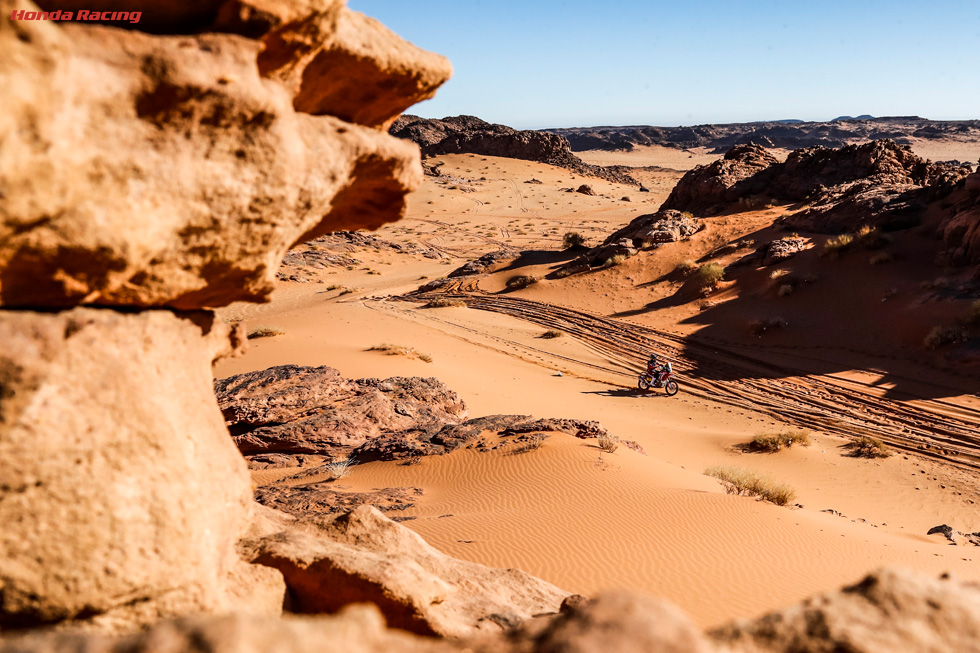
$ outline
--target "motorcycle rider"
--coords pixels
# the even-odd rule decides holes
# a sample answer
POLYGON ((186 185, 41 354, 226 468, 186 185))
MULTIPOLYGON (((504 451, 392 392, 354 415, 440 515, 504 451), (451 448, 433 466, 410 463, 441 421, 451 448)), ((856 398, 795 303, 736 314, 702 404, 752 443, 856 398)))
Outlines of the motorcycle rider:
POLYGON ((646 374, 654 379, 658 383, 662 383, 662 372, 666 370, 666 365, 660 364, 657 355, 651 352, 647 365, 646 374))

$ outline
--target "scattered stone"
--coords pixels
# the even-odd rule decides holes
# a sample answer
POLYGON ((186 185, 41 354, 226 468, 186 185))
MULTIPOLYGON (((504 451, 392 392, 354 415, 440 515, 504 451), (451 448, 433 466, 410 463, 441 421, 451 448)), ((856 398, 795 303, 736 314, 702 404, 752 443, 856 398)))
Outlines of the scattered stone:
POLYGON ((448 278, 454 278, 487 273, 493 271, 499 264, 513 260, 518 256, 518 251, 511 249, 492 251, 483 255, 477 259, 469 262, 449 273, 448 278))
POLYGON ((592 186, 585 184, 581 184, 575 191, 575 192, 586 195, 592 196, 596 195, 595 191, 590 187, 592 186))
POLYGON ((975 546, 980 546, 980 532, 966 533, 953 529, 950 525, 943 524, 932 528, 927 532, 927 535, 940 534, 944 535, 946 539, 955 544, 971 544, 975 546))

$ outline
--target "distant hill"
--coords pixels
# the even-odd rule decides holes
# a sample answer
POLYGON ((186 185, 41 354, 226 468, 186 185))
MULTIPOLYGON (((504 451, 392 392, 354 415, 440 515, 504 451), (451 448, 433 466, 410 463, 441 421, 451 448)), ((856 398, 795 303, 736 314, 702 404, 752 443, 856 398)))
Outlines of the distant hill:
POLYGON ((753 143, 772 148, 795 149, 812 146, 839 147, 855 143, 887 138, 902 144, 910 144, 912 138, 929 139, 951 138, 959 141, 980 140, 980 120, 956 121, 934 121, 916 116, 886 117, 876 118, 862 114, 856 118, 844 116, 829 122, 800 122, 788 120, 748 123, 714 124, 679 127, 644 126, 560 128, 541 130, 566 137, 573 151, 594 150, 631 150, 636 146, 657 145, 683 149, 705 147, 719 153, 725 152, 735 145, 753 143))

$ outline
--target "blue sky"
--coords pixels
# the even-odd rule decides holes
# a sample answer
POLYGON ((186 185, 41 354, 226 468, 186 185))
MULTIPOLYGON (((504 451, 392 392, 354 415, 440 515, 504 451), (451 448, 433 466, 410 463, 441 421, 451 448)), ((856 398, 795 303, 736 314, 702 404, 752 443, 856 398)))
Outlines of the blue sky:
POLYGON ((980 0, 936 0, 930 3, 901 0, 671 0, 590 0, 349 0, 349 7, 375 17, 415 45, 447 55, 455 67, 455 75, 434 98, 409 110, 429 118, 466 113, 521 128, 646 124, 667 126, 777 119, 829 120, 840 115, 918 115, 935 119, 980 118, 980 0))

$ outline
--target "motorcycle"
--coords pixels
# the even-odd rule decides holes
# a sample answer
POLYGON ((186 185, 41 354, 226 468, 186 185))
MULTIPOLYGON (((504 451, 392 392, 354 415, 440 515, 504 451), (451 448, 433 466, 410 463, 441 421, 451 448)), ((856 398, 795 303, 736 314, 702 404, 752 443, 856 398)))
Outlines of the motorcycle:
POLYGON ((675 396, 679 390, 679 386, 672 376, 672 370, 668 364, 667 369, 660 373, 659 378, 657 376, 648 374, 646 372, 642 373, 638 376, 638 388, 642 390, 648 390, 652 388, 664 388, 667 396, 675 396))

